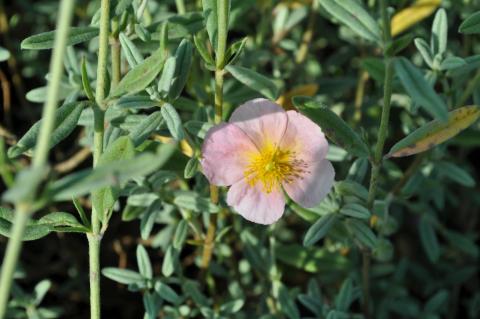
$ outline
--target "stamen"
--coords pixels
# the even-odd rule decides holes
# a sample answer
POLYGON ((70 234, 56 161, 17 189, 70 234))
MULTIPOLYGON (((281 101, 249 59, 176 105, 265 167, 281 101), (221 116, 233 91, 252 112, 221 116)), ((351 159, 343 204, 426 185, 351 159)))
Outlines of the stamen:
POLYGON ((245 171, 244 174, 248 184, 253 188, 258 182, 262 182, 263 189, 267 194, 278 188, 282 182, 291 183, 299 178, 302 179, 304 174, 308 172, 308 165, 301 159, 299 159, 295 152, 291 150, 280 149, 273 144, 266 144, 260 152, 251 156, 250 164, 245 171))

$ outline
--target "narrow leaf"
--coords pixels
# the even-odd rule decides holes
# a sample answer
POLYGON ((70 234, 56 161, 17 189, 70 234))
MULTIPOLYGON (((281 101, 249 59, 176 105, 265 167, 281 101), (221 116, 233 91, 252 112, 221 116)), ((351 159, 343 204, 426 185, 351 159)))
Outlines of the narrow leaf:
POLYGON ((323 105, 312 100, 306 100, 302 103, 299 99, 294 99, 294 103, 298 108, 300 112, 304 114, 321 127, 324 134, 336 144, 348 151, 355 156, 364 157, 369 157, 369 149, 365 143, 348 124, 332 111, 323 105))
POLYGON ((440 248, 436 234, 432 224, 428 221, 426 217, 422 217, 419 222, 418 227, 421 243, 428 258, 432 263, 436 262, 440 256, 440 248))
MULTIPOLYGON (((24 49, 37 50, 48 49, 52 49, 54 44, 54 40, 56 31, 50 31, 28 37, 21 42, 21 48, 24 49)), ((70 27, 66 46, 74 45, 80 43, 85 42, 94 38, 99 35, 99 29, 95 27, 70 27)))
POLYGON ((305 235, 303 242, 303 245, 307 247, 313 245, 325 236, 328 232, 335 224, 337 220, 337 216, 334 214, 328 214, 321 217, 310 227, 305 235))
POLYGON ((477 11, 469 16, 467 19, 462 22, 459 28, 459 32, 461 33, 468 34, 475 34, 480 33, 480 11, 477 11))
POLYGON ((129 71, 122 79, 118 85, 111 91, 109 98, 114 98, 126 94, 133 94, 143 90, 153 81, 163 68, 166 57, 166 55, 163 50, 158 49, 149 57, 129 71))
POLYGON ((153 272, 151 263, 150 259, 146 250, 142 245, 138 245, 136 250, 137 264, 141 275, 147 279, 151 279, 153 276, 153 272))
POLYGON ((387 157, 401 157, 419 153, 427 150, 446 141, 455 136, 475 122, 480 116, 480 107, 476 106, 464 106, 448 113, 448 118, 447 122, 443 122, 436 120, 430 122, 419 128, 395 144, 391 149, 387 155, 387 157))
POLYGON ((323 0, 319 2, 325 9, 329 13, 341 22, 346 25, 354 32, 358 35, 363 38, 377 43, 381 43, 381 32, 379 27, 375 20, 370 15, 356 0, 344 0, 340 1, 330 0, 323 0))
MULTIPOLYGON (((79 119, 83 109, 91 103, 83 101, 85 102, 76 102, 65 104, 58 109, 55 114, 55 126, 50 138, 50 148, 54 147, 57 144, 69 135, 75 128, 79 119)), ((10 158, 14 158, 31 149, 35 146, 42 121, 42 119, 33 125, 28 131, 17 143, 8 150, 8 155, 10 158)))
POLYGON ((137 272, 130 270, 111 267, 107 267, 107 268, 102 269, 102 274, 106 277, 117 282, 128 285, 129 284, 133 284, 141 282, 145 281, 144 280, 144 278, 137 272))
POLYGON ((349 230, 356 239, 363 245, 370 248, 370 249, 374 249, 376 245, 377 240, 375 235, 371 229, 365 223, 365 222, 354 219, 346 219, 346 225, 349 230))
POLYGON ((412 99, 425 109, 429 113, 434 117, 446 121, 447 119, 447 107, 445 103, 425 79, 420 71, 408 60, 404 58, 400 58, 395 61, 395 69, 403 86, 412 99))
POLYGON ((446 52, 448 37, 448 25, 447 16, 445 11, 442 7, 442 9, 438 10, 435 16, 432 26, 431 41, 431 45, 432 55, 440 54, 442 55, 446 52))
POLYGON ((229 72, 239 81, 250 88, 260 93, 264 96, 271 100, 275 100, 278 96, 278 88, 275 83, 268 78, 250 69, 238 66, 229 65, 225 68, 229 72))

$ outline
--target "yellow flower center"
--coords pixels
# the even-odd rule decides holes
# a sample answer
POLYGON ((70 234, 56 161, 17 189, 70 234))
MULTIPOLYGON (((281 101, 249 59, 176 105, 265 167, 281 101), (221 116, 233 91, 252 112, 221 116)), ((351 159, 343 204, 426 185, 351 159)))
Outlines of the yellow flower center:
POLYGON ((290 150, 281 149, 270 143, 268 143, 259 151, 261 152, 250 155, 248 166, 244 173, 247 183, 253 188, 258 182, 262 182, 263 190, 264 192, 269 193, 280 186, 282 182, 290 183, 297 178, 302 178, 302 176, 306 171, 306 163, 302 160, 296 159, 295 152, 290 150))

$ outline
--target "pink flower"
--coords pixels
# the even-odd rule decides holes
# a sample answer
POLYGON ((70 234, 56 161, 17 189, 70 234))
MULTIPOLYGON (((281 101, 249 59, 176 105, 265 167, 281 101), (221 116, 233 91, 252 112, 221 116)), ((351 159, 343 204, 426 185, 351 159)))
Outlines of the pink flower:
POLYGON ((284 190, 295 202, 306 208, 314 207, 328 194, 333 184, 335 172, 332 165, 326 158, 328 144, 320 128, 310 120, 296 111, 285 111, 278 105, 265 99, 254 99, 238 107, 233 113, 228 123, 223 123, 210 129, 203 144, 201 164, 205 175, 211 184, 219 186, 231 186, 227 195, 227 203, 246 219, 259 224, 273 224, 283 215, 285 204, 284 190))

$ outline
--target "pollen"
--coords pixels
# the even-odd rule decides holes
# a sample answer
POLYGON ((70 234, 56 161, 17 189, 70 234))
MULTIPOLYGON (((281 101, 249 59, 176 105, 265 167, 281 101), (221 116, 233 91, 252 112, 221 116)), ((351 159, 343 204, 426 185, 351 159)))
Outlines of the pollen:
POLYGON ((265 193, 269 193, 278 188, 283 183, 290 183, 297 179, 301 179, 307 171, 307 164, 302 160, 297 158, 296 154, 293 150, 282 149, 272 144, 267 144, 259 151, 261 152, 250 155, 249 164, 244 173, 247 182, 252 188, 258 183, 262 183, 262 188, 265 193))

